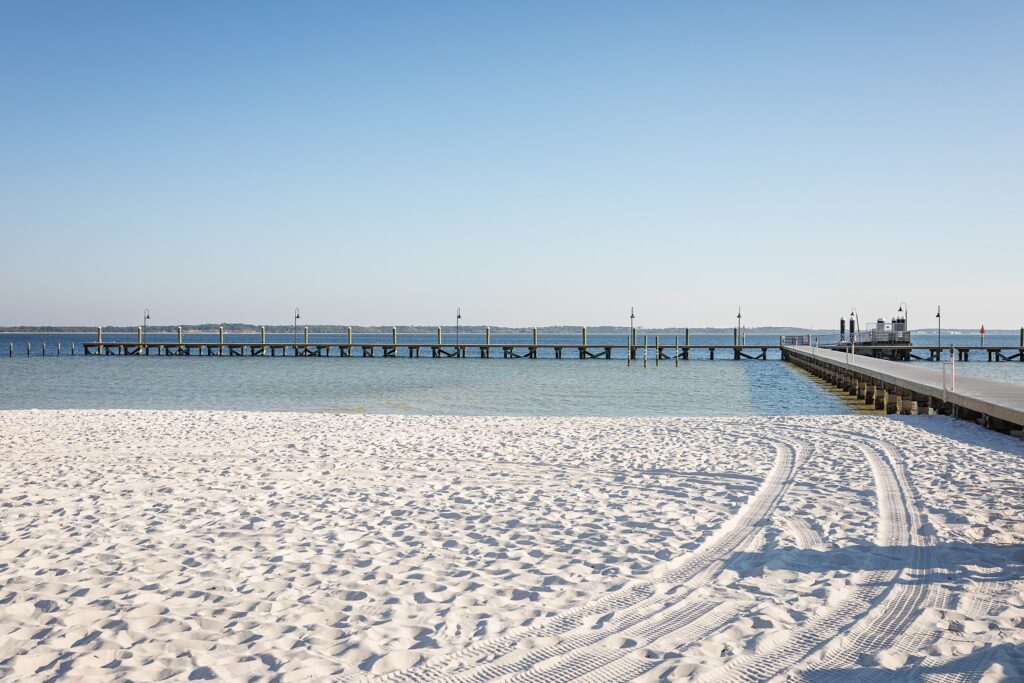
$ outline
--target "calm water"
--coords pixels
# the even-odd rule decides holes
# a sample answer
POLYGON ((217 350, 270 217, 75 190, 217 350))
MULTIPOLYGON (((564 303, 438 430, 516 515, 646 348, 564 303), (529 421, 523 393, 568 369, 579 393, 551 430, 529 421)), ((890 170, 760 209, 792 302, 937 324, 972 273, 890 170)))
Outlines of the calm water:
MULTIPOLYGON (((654 367, 652 352, 649 368, 627 367, 624 360, 589 360, 420 359, 196 357, 92 357, 68 355, 71 344, 94 340, 94 335, 0 335, 0 408, 178 408, 327 411, 426 414, 597 415, 777 415, 839 413, 847 411, 843 403, 782 362, 691 361, 654 367), (6 357, 9 342, 17 342, 15 358, 6 357), (31 342, 33 358, 24 354, 31 342), (63 355, 55 357, 58 340, 63 355), (45 342, 48 356, 39 357, 45 342)), ((1024 363, 985 363, 957 363, 957 373, 981 374, 999 379, 1024 382, 1024 363)), ((693 335, 691 344, 730 344, 732 335, 693 335)), ((492 343, 526 343, 531 335, 492 335, 492 343)), ((576 343, 579 336, 541 335, 540 343, 576 343)), ((625 343, 625 336, 590 335, 590 343, 625 343)), ((355 342, 389 342, 391 335, 356 335, 355 342)), ((747 335, 747 343, 778 344, 778 337, 747 335)), ((433 342, 436 335, 402 335, 400 341, 433 342)), ((311 341, 342 341, 341 335, 313 335, 311 341)), ((254 341, 255 335, 227 335, 227 341, 254 341)), ((189 335, 186 340, 215 341, 216 335, 189 335)), ((483 335, 461 335, 464 343, 483 342, 483 335)), ((293 335, 270 335, 269 341, 291 342, 293 335)), ((106 340, 134 339, 133 335, 105 335, 106 340)), ((173 340, 172 335, 150 335, 150 340, 173 340)), ((987 339, 988 344, 1016 342, 987 339)))

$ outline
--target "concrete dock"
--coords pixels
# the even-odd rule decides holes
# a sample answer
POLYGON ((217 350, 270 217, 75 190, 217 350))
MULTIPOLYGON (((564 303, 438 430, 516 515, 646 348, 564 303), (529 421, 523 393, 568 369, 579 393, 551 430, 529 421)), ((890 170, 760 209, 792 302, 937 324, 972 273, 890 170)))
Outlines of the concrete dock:
POLYGON ((783 358, 845 390, 863 400, 891 413, 914 414, 942 413, 965 419, 972 419, 991 428, 1018 434, 1024 429, 1024 389, 1021 385, 964 375, 955 376, 955 364, 942 369, 929 368, 918 365, 838 352, 807 346, 786 346, 782 348, 783 358))

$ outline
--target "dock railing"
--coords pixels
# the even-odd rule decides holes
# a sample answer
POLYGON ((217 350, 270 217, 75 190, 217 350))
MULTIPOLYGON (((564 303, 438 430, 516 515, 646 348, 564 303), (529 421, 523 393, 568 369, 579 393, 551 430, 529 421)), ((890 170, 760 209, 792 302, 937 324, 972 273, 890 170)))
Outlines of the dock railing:
POLYGON ((783 336, 782 341, 783 346, 811 346, 811 335, 796 335, 794 336, 783 336))

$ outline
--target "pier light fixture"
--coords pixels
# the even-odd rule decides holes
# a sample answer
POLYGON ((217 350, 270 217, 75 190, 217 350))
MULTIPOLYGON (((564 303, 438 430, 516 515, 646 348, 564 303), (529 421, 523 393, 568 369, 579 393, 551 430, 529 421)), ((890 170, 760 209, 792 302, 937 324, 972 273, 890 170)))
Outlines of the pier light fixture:
POLYGON ((143 328, 143 343, 145 343, 148 330, 148 321, 150 318, 150 310, 147 308, 144 309, 143 328))
POLYGON ((908 306, 905 302, 901 302, 898 311, 902 318, 901 322, 902 324, 902 329, 899 334, 901 335, 895 339, 898 341, 909 340, 908 308, 908 306))
POLYGON ((941 348, 941 305, 937 306, 937 312, 935 316, 938 321, 938 346, 941 348))
POLYGON ((461 311, 461 307, 457 307, 456 326, 456 347, 458 347, 460 340, 460 331, 461 311))
POLYGON ((297 323, 300 318, 300 310, 297 306, 294 310, 293 325, 293 344, 297 344, 297 323))
POLYGON ((737 320, 737 324, 736 341, 737 345, 743 344, 742 337, 742 316, 741 307, 738 307, 737 320))

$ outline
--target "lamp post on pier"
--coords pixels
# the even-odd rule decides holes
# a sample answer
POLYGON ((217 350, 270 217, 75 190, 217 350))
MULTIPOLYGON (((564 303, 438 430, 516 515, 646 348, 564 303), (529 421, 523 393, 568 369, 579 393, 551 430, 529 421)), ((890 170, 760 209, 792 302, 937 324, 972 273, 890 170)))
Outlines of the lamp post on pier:
POLYGON ((636 338, 635 325, 635 314, 634 309, 631 305, 630 320, 630 332, 627 352, 628 360, 632 360, 634 352, 636 338))
POLYGON ((150 318, 150 312, 148 308, 144 309, 143 334, 143 343, 146 343, 147 334, 148 330, 148 321, 150 318))
POLYGON ((852 363, 855 358, 855 353, 856 337, 857 337, 854 326, 854 322, 856 319, 856 329, 859 330, 859 313, 855 307, 851 307, 850 319, 851 361, 852 363))
POLYGON ((942 344, 941 341, 941 305, 938 305, 937 312, 935 316, 938 320, 938 345, 941 349, 942 344))
POLYGON ((297 306, 294 310, 293 325, 293 343, 297 348, 297 323, 300 318, 300 310, 297 306))
POLYGON ((742 318, 741 307, 738 307, 737 320, 736 345, 743 345, 742 334, 742 318))
POLYGON ((905 302, 901 302, 898 312, 903 315, 904 333, 909 341, 909 317, 908 306, 905 302))
POLYGON ((460 341, 460 331, 461 311, 461 307, 457 307, 456 326, 456 353, 458 353, 458 348, 460 341))

